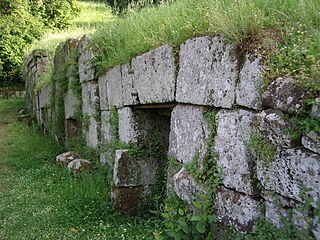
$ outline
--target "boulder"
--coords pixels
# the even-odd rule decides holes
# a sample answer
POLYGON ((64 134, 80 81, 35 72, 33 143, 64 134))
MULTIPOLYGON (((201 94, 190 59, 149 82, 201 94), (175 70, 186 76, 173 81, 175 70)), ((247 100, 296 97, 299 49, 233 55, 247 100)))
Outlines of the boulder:
POLYGON ((67 152, 61 154, 56 157, 56 162, 59 163, 67 164, 76 159, 77 158, 77 154, 75 152, 71 151, 67 152))
POLYGON ((245 57, 245 61, 239 75, 239 81, 236 90, 236 102, 238 105, 258 110, 262 108, 262 97, 261 99, 262 91, 262 86, 264 81, 263 78, 263 69, 261 63, 263 59, 259 56, 255 56, 251 54, 247 54, 245 57))
POLYGON ((179 71, 177 79, 177 87, 176 98, 177 102, 211 106, 227 108, 231 108, 233 103, 235 102, 235 90, 238 77, 238 62, 236 56, 236 50, 234 46, 228 43, 222 38, 218 36, 207 36, 190 39, 188 40, 180 46, 179 64, 179 71))
POLYGON ((313 130, 311 131, 302 137, 302 145, 309 150, 310 150, 316 153, 320 154, 320 134, 313 130))
POLYGON ((70 162, 69 162, 68 166, 67 166, 70 171, 76 173, 81 172, 85 170, 91 170, 92 168, 92 163, 90 161, 83 159, 75 159, 70 162))
POLYGON ((255 218, 261 215, 259 208, 259 201, 258 201, 243 194, 233 191, 227 189, 222 187, 216 196, 215 204, 214 205, 215 211, 218 217, 219 221, 223 222, 228 225, 233 225, 239 230, 245 232, 250 232, 253 230, 254 222, 255 218))
POLYGON ((231 111, 227 110, 220 110, 216 116, 217 131, 215 139, 215 145, 214 150, 219 156, 217 162, 223 173, 222 180, 223 178, 223 183, 226 187, 236 189, 237 191, 245 193, 249 195, 253 195, 257 194, 256 184, 254 178, 254 162, 251 156, 249 147, 247 143, 250 141, 250 136, 254 131, 252 120, 253 122, 254 113, 246 110, 231 111))
POLYGON ((280 77, 271 83, 263 94, 262 99, 263 106, 281 110, 285 112, 292 113, 296 113, 301 111, 304 107, 303 101, 306 96, 305 90, 300 86, 296 84, 292 78, 282 78, 280 77))
POLYGON ((195 156, 199 156, 200 160, 207 152, 207 141, 209 133, 209 127, 207 122, 204 118, 204 115, 207 109, 207 108, 198 106, 182 105, 177 105, 173 110, 171 116, 171 129, 169 139, 169 155, 175 158, 179 161, 184 163, 191 162, 195 156))

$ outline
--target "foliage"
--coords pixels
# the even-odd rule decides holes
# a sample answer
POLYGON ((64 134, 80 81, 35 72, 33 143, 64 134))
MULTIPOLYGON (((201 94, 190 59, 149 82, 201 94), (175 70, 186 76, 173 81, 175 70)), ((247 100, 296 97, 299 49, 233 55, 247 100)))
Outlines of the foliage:
POLYGON ((61 29, 67 27, 69 24, 71 19, 78 13, 79 9, 75 0, 57 0, 46 0, 42 1, 38 0, 13 0, 6 1, 1 1, 0 20, 0 85, 13 85, 21 83, 21 67, 24 54, 34 39, 38 39, 46 30, 48 28, 57 28, 61 29))

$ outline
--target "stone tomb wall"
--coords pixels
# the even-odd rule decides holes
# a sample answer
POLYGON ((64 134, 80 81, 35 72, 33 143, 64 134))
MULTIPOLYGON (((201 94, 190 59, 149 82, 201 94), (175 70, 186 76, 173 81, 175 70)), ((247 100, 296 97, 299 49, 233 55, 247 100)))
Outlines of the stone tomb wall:
MULTIPOLYGON (((81 88, 82 113, 86 116, 87 127, 82 129, 82 134, 88 146, 96 147, 100 144, 106 144, 118 137, 121 142, 131 145, 139 146, 146 151, 152 142, 151 135, 157 133, 157 140, 162 144, 164 153, 182 166, 178 169, 167 169, 168 176, 167 187, 172 187, 179 198, 190 204, 205 190, 193 178, 186 170, 185 165, 197 159, 201 168, 201 162, 210 150, 218 154, 217 165, 222 171, 222 183, 213 201, 214 209, 220 220, 243 231, 252 231, 256 216, 265 215, 275 226, 280 226, 281 215, 286 215, 287 210, 292 208, 296 225, 301 228, 306 226, 306 222, 297 218, 301 215, 296 209, 305 202, 301 197, 302 189, 306 188, 312 199, 308 217, 314 218, 312 229, 318 240, 320 230, 314 214, 320 197, 320 136, 313 130, 295 141, 283 133, 283 129, 292 126, 285 116, 297 113, 305 109, 303 100, 306 96, 305 91, 290 78, 278 78, 262 92, 263 78, 262 58, 251 54, 239 57, 235 47, 227 43, 223 38, 216 36, 208 36, 191 39, 181 44, 178 58, 176 60, 172 46, 165 45, 134 58, 129 62, 110 69, 103 75, 97 78, 93 65, 94 53, 90 48, 89 37, 85 36, 75 45, 79 54, 78 69, 81 88), (271 147, 274 151, 265 163, 265 156, 252 147, 253 136, 258 136, 269 143, 261 149, 271 147), (215 134, 212 139, 212 127, 205 116, 209 111, 215 111, 215 134), (109 119, 116 112, 118 116, 119 128, 115 135, 109 119)), ((113 196, 116 206, 120 210, 134 214, 145 193, 149 191, 154 182, 159 169, 166 169, 166 161, 150 153, 146 159, 136 161, 132 156, 129 149, 118 149, 115 153, 113 177, 115 185, 113 196)), ((41 89, 39 95, 34 95, 28 87, 28 102, 39 123, 45 126, 50 122, 39 114, 44 109, 50 86, 41 89)), ((66 124, 74 124, 67 119, 75 119, 73 109, 77 102, 69 89, 64 98, 64 109, 66 124)), ((33 86, 37 83, 37 70, 28 63, 27 74, 27 86, 33 86)), ((313 117, 319 117, 319 98, 312 108, 313 117)), ((101 156, 101 161, 108 161, 108 148, 101 156)), ((46 111, 54 116, 55 111, 52 105, 46 111)), ((73 135, 67 131, 67 136, 73 135)))

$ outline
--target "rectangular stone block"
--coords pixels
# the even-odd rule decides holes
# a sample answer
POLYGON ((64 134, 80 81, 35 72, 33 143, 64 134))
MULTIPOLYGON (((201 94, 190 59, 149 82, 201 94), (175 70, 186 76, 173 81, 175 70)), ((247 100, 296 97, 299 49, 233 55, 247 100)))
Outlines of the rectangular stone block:
POLYGON ((253 131, 252 121, 254 113, 244 110, 233 111, 225 110, 220 110, 216 117, 217 131, 215 139, 215 151, 218 155, 218 165, 221 169, 223 173, 223 183, 226 187, 236 189, 237 191, 245 193, 249 195, 255 195, 257 191, 253 177, 254 175, 254 162, 250 154, 247 144, 250 138, 250 135, 253 131))
MULTIPOLYGON (((175 86, 176 82, 174 56, 172 47, 168 45, 165 45, 139 56, 132 59, 131 63, 133 74, 133 80, 134 88, 138 95, 135 99, 142 104, 173 102, 175 99, 175 86)), ((130 85, 130 80, 127 80, 126 85, 130 85)), ((131 92, 135 93, 134 92, 131 88, 131 92)))
POLYGON ((280 195, 300 201, 303 201, 300 195, 302 192, 302 188, 307 188, 307 194, 313 198, 312 206, 316 207, 316 202, 320 200, 320 156, 297 148, 293 149, 285 149, 279 148, 275 160, 266 166, 262 163, 258 161, 257 171, 257 175, 263 186, 267 190, 274 191, 280 195))
POLYGON ((101 114, 101 143, 109 143, 113 138, 113 136, 111 134, 111 130, 110 119, 111 112, 109 111, 102 111, 101 114))
POLYGON ((229 44, 223 39, 220 37, 205 36, 188 40, 180 46, 180 56, 179 71, 177 81, 176 100, 181 103, 188 103, 226 108, 230 108, 235 101, 235 96, 236 82, 238 78, 238 64, 235 47, 229 44))
POLYGON ((79 104, 79 101, 72 91, 73 90, 69 89, 68 90, 65 95, 64 98, 65 115, 65 119, 74 118, 75 118, 76 109, 79 104))
MULTIPOLYGON (((121 68, 121 64, 111 69, 103 76, 105 82, 107 82, 107 101, 109 105, 109 109, 111 107, 123 107, 122 85, 121 68)), ((103 95, 104 99, 106 98, 103 95)))
POLYGON ((204 115, 208 108, 198 106, 182 105, 177 105, 173 110, 171 116, 171 127, 169 139, 169 155, 175 158, 179 161, 184 163, 191 162, 196 155, 199 155, 200 159, 206 154, 207 150, 207 139, 209 134, 208 125, 207 121, 204 119, 204 115))
POLYGON ((99 143, 99 139, 98 138, 100 129, 100 125, 98 121, 93 117, 90 116, 88 120, 88 125, 87 127, 83 127, 83 135, 86 142, 87 146, 93 147, 97 147, 99 143))
POLYGON ((39 108, 45 108, 43 107, 47 106, 51 104, 51 98, 52 90, 53 86, 51 84, 49 85, 42 87, 39 93, 39 108))
POLYGON ((236 92, 236 102, 238 105, 258 110, 262 108, 262 97, 261 99, 262 91, 262 86, 264 81, 263 78, 263 69, 261 64, 262 60, 262 57, 253 56, 252 54, 247 54, 245 57, 245 61, 239 75, 239 81, 237 85, 236 92))
POLYGON ((81 84, 82 90, 82 111, 85 117, 86 116, 93 116, 97 114, 100 109, 99 89, 98 86, 97 82, 93 81, 89 82, 86 82, 81 84))
MULTIPOLYGON (((122 91, 123 103, 126 106, 131 105, 135 105, 140 104, 140 101, 137 89, 135 87, 135 81, 134 83, 135 77, 134 70, 132 69, 131 62, 130 63, 122 65, 121 64, 122 87, 123 93, 122 91)), ((159 94, 161 94, 160 91, 159 94)))
POLYGON ((91 39, 88 35, 84 35, 80 40, 77 47, 78 49, 79 54, 80 54, 78 62, 78 68, 80 83, 91 81, 95 79, 95 70, 93 64, 94 55, 93 51, 90 47, 90 43, 91 39))
POLYGON ((100 107, 101 111, 108 110, 109 110, 108 96, 107 85, 108 80, 107 78, 107 74, 103 75, 104 76, 99 77, 98 81, 99 91, 100 103, 100 107))

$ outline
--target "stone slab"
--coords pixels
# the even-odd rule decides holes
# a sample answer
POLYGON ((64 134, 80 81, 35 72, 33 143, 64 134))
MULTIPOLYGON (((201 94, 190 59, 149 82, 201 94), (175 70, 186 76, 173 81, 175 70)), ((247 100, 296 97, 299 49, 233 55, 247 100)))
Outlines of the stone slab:
POLYGON ((236 82, 238 78, 238 62, 236 58, 235 47, 229 44, 222 38, 218 36, 214 37, 210 36, 188 39, 187 41, 180 46, 179 69, 177 80, 176 100, 181 103, 190 103, 200 105, 206 105, 226 108, 230 108, 235 101, 235 96, 236 82))
POLYGON ((309 150, 314 152, 315 153, 320 154, 320 134, 313 130, 303 136, 302 139, 302 145, 309 150))
POLYGON ((39 108, 43 108, 50 105, 51 103, 51 101, 52 87, 53 89, 52 85, 48 85, 43 87, 42 87, 39 93, 39 108))
POLYGON ((171 129, 169 139, 169 155, 175 158, 180 162, 186 163, 192 161, 195 156, 199 154, 200 159, 206 154, 207 150, 207 140, 209 133, 209 127, 207 122, 204 118, 204 115, 208 108, 198 106, 182 105, 177 105, 173 110, 171 116, 171 129))
POLYGON ((239 81, 236 90, 236 102, 238 105, 258 110, 262 108, 262 101, 261 97, 262 93, 263 77, 263 69, 261 63, 262 57, 251 55, 253 54, 247 54, 245 57, 245 61, 239 75, 239 81))
MULTIPOLYGON (((123 106, 122 87, 121 68, 120 64, 112 69, 111 69, 105 74, 103 78, 105 78, 107 83, 107 101, 109 105, 109 108, 114 107, 121 107, 123 106)), ((104 95, 102 99, 105 99, 104 95)))
POLYGON ((113 138, 113 136, 111 134, 111 128, 110 121, 111 111, 101 111, 101 143, 109 143, 113 138))
POLYGON ((95 79, 95 70, 93 65, 94 53, 90 45, 91 38, 87 35, 84 35, 80 40, 77 47, 78 47, 78 51, 80 55, 79 57, 78 64, 78 68, 80 83, 93 80, 95 79))
POLYGON ((100 109, 99 89, 98 86, 97 82, 93 81, 89 82, 86 82, 81 84, 82 90, 82 111, 84 116, 93 116, 97 114, 100 109))
POLYGON ((137 124, 135 119, 133 110, 129 107, 125 107, 123 108, 118 110, 119 122, 119 140, 125 143, 138 143, 138 138, 139 134, 137 130, 137 124))
POLYGON ((255 195, 257 191, 253 177, 254 175, 254 163, 250 154, 250 150, 247 144, 250 140, 250 136, 254 130, 252 123, 254 115, 252 112, 245 110, 232 111, 226 110, 220 110, 216 117, 217 131, 215 139, 215 151, 219 156, 217 162, 223 173, 223 183, 226 187, 235 189, 238 191, 251 195, 255 195))
POLYGON ((98 121, 93 117, 90 116, 88 119, 89 122, 86 124, 88 124, 87 128, 83 128, 83 135, 86 142, 87 146, 93 147, 97 147, 99 143, 99 139, 98 138, 100 129, 100 125, 98 121))
POLYGON ((108 96, 107 85, 108 81, 107 76, 107 74, 100 76, 98 80, 99 93, 100 101, 100 107, 101 111, 108 110, 109 110, 108 96))
MULTIPOLYGON (((122 86, 122 90, 123 104, 126 106, 131 105, 135 105, 140 104, 140 101, 137 89, 136 90, 135 84, 135 73, 132 67, 131 62, 126 64, 121 65, 122 86)), ((157 93, 157 94, 161 95, 162 93, 161 92, 157 93)), ((139 79, 136 80, 137 82, 139 79)))

